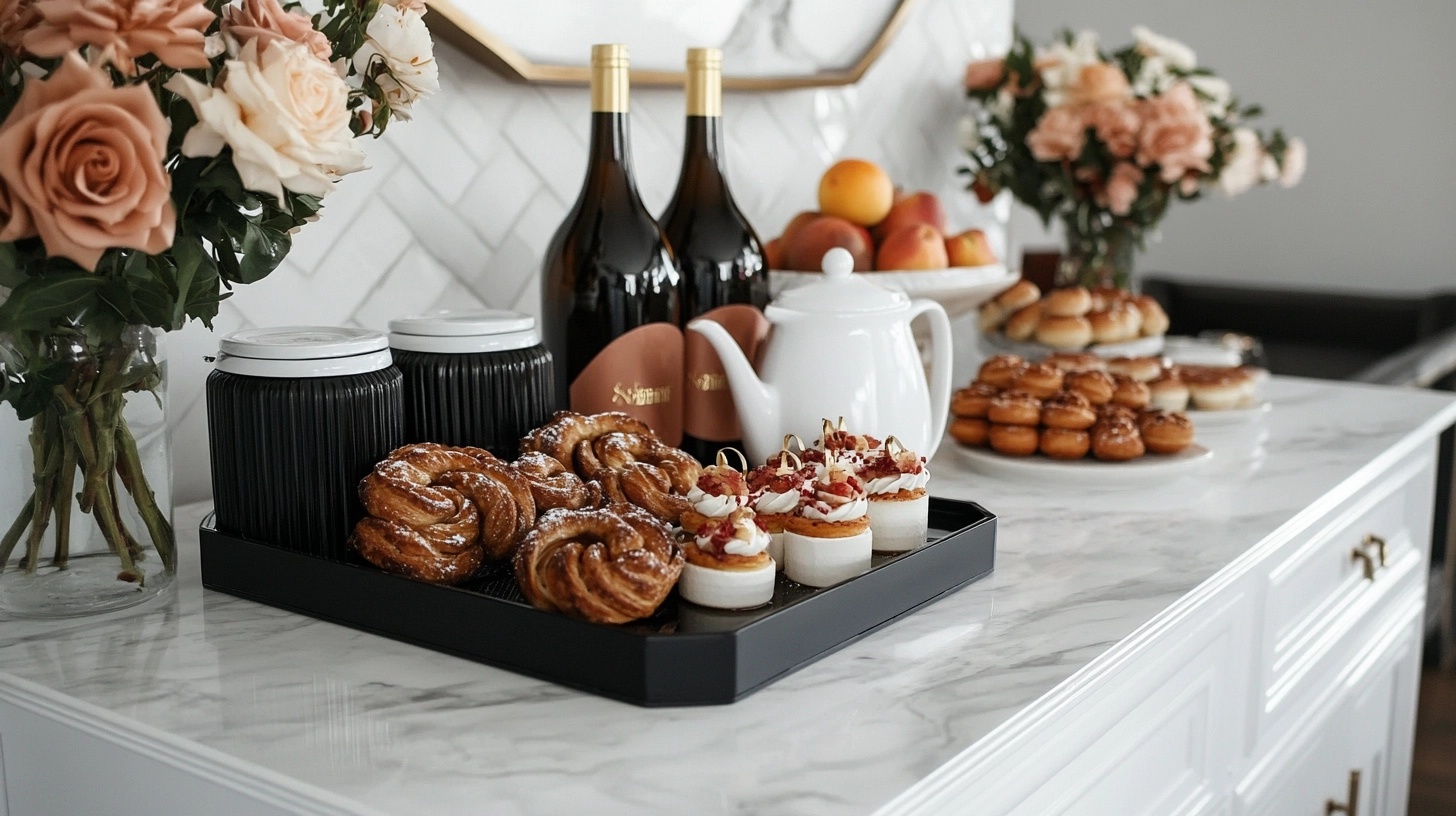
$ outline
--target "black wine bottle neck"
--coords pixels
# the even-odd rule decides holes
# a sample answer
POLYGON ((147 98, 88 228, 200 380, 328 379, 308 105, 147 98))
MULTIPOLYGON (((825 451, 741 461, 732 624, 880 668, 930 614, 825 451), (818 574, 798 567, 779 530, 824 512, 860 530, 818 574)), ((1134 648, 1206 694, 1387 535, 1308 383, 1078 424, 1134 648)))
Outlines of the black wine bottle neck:
POLYGON ((679 194, 692 189, 698 196, 710 195, 721 198, 726 187, 726 181, 723 174, 721 116, 697 116, 691 115, 686 118, 686 131, 684 155, 679 182, 679 194))
POLYGON ((635 198, 637 194, 632 168, 629 138, 628 116, 626 112, 608 112, 598 111, 592 113, 592 126, 587 178, 583 192, 584 196, 600 195, 614 189, 624 192, 635 198))

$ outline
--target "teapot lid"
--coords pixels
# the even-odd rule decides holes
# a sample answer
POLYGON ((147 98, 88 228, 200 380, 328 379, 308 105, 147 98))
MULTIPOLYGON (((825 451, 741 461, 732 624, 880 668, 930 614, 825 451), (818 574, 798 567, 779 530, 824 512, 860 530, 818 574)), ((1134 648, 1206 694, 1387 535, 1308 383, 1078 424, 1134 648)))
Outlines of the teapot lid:
POLYGON ((869 281, 867 276, 853 274, 853 256, 845 248, 832 248, 824 255, 822 263, 823 280, 785 291, 774 300, 770 307, 789 311, 807 313, 862 313, 883 312, 906 308, 910 301, 904 293, 886 289, 869 281))

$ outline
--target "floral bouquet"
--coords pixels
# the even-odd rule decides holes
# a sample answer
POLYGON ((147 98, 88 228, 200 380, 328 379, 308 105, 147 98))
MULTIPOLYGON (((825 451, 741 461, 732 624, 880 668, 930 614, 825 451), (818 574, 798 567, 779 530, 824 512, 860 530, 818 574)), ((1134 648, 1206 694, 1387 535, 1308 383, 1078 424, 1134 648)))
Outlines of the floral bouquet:
POLYGON ((1299 182, 1306 165, 1305 145, 1276 129, 1268 135, 1244 124, 1262 113, 1257 106, 1239 104, 1227 82, 1198 66, 1194 52, 1183 44, 1138 27, 1133 45, 1104 55, 1094 32, 1066 33, 1049 47, 1036 48, 1019 32, 1007 57, 970 63, 964 80, 969 96, 979 104, 965 124, 966 148, 972 159, 971 188, 984 203, 1004 189, 1035 210, 1048 226, 1055 216, 1063 221, 1069 249, 1062 270, 1063 282, 1129 287, 1134 249, 1143 248, 1146 233, 1158 224, 1172 199, 1196 200, 1213 187, 1232 197, 1258 184, 1277 181, 1287 188, 1299 182))
POLYGON ((409 119, 413 104, 439 87, 422 0, 324 0, 315 15, 275 0, 0 0, 0 376, 0 398, 31 424, 34 490, 0 540, 0 572, 21 540, 26 542, 20 564, 33 573, 41 562, 42 538, 53 519, 56 532, 51 567, 67 567, 74 503, 98 528, 118 562, 114 577, 141 587, 149 574, 137 561, 153 548, 170 573, 174 546, 166 512, 159 508, 124 415, 128 396, 157 390, 163 373, 146 346, 153 330, 174 331, 195 317, 209 326, 232 285, 255 282, 273 271, 289 251, 293 232, 316 217, 335 180, 367 167, 359 137, 380 135, 394 117, 409 119), (122 505, 146 530, 128 528, 122 505))

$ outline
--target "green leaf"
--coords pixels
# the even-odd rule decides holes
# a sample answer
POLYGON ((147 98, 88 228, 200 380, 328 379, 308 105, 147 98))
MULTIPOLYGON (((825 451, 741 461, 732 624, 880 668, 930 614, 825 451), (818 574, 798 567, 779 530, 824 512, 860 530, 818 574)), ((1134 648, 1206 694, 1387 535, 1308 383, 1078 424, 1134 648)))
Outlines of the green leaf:
POLYGON ((0 308, 0 330, 12 331, 27 330, 44 330, 57 321, 81 313, 95 304, 97 293, 104 279, 99 276, 83 272, 55 272, 39 277, 31 278, 13 290, 9 298, 0 308))
POLYGON ((253 283, 267 276, 278 266, 291 247, 291 238, 287 233, 272 231, 249 222, 240 249, 242 257, 240 262, 239 283, 253 283))
POLYGON ((189 295, 194 280, 198 277, 201 267, 210 261, 203 249, 199 240, 190 236, 180 236, 174 242, 171 254, 176 264, 175 277, 175 285, 176 297, 172 312, 169 330, 179 330, 185 325, 189 295))
POLYGON ((38 415, 52 402, 54 387, 65 383, 71 370, 71 365, 63 361, 53 360, 38 363, 23 373, 19 382, 7 384, 5 391, 5 399, 11 403, 15 410, 19 420, 26 421, 38 415))
POLYGON ((28 277, 20 263, 18 251, 13 243, 0 243, 0 285, 9 288, 15 288, 27 281, 28 277))

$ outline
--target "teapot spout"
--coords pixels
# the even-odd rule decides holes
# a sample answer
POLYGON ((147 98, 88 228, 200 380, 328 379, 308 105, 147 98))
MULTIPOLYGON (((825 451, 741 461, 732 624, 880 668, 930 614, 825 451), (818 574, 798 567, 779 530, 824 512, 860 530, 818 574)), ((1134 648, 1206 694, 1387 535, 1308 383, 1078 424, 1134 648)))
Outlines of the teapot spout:
POLYGON ((755 461, 764 461, 779 449, 780 413, 776 389, 761 380, 731 334, 717 322, 707 319, 697 319, 688 324, 688 330, 696 332, 707 340, 719 357, 728 380, 748 456, 755 461))

